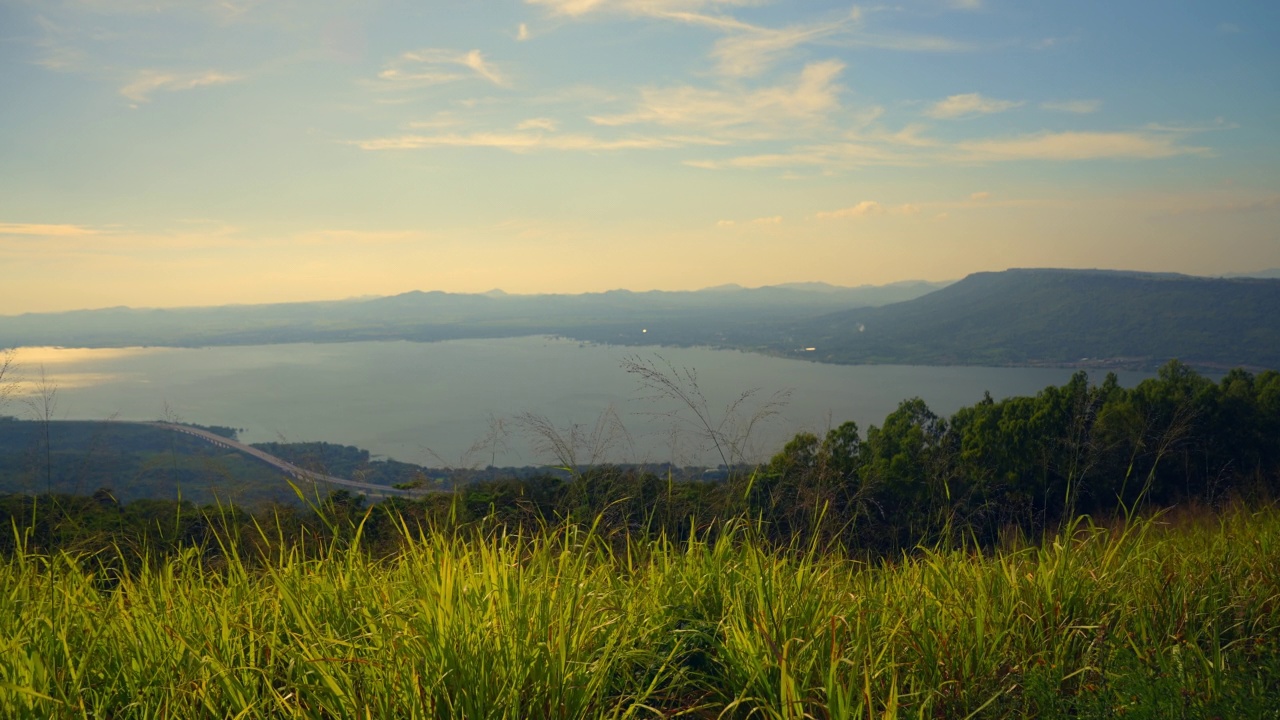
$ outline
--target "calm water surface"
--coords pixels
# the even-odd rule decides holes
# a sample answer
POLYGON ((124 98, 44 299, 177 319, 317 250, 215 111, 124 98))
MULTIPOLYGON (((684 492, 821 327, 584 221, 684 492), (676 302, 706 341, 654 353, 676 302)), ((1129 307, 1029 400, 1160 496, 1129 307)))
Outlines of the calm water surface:
MULTIPOLYGON (((694 417, 678 404, 653 399, 621 365, 626 358, 664 359, 676 367, 694 370, 715 422, 721 421, 727 405, 749 390, 758 393, 740 407, 739 428, 776 392, 790 392, 779 413, 754 427, 746 448, 755 458, 767 457, 799 430, 821 431, 849 419, 863 429, 878 423, 905 398, 919 396, 944 417, 990 393, 996 398, 1027 394, 1067 381, 1073 371, 1061 369, 894 366, 835 366, 722 350, 599 346, 543 336, 425 343, 393 342, 277 345, 189 349, 139 348, 116 350, 23 349, 18 352, 24 392, 31 393, 43 367, 47 383, 57 389, 55 415, 59 419, 151 420, 167 417, 195 423, 243 428, 242 441, 327 441, 364 447, 375 454, 430 465, 522 465, 554 462, 513 419, 522 412, 541 414, 566 433, 573 424, 586 437, 611 407, 625 426, 626 435, 613 431, 612 460, 709 464, 719 460, 686 429, 694 417), (503 426, 505 442, 468 453, 498 422, 503 426)), ((1131 386, 1150 374, 1119 373, 1121 384, 1131 386)), ((6 409, 7 414, 31 415, 19 401, 6 409)))

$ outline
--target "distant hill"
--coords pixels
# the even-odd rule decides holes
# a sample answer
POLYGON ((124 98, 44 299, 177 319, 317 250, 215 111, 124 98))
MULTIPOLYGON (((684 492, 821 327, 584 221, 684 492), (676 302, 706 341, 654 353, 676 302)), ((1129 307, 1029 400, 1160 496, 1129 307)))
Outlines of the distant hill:
POLYGON ((573 295, 514 295, 495 290, 478 295, 415 291, 393 296, 342 301, 165 309, 114 308, 57 313, 0 316, 0 347, 50 345, 89 347, 237 345, 396 339, 427 341, 472 337, 497 337, 540 334, 561 334, 584 339, 626 343, 705 344, 734 328, 817 317, 837 310, 886 304, 918 297, 946 285, 916 281, 885 286, 838 287, 822 284, 744 288, 735 285, 690 292, 635 292, 623 290, 573 295))
POLYGON ((1174 358, 1203 367, 1249 366, 1280 369, 1280 280, 1203 278, 1173 274, 1047 269, 1019 269, 974 274, 948 287, 910 301, 879 307, 843 311, 789 326, 772 345, 774 352, 797 353, 824 362, 1017 365, 1068 365, 1152 367, 1174 358))
POLYGON ((1252 272, 1240 273, 1230 273, 1222 276, 1226 278, 1255 278, 1280 279, 1280 268, 1271 268, 1252 272))

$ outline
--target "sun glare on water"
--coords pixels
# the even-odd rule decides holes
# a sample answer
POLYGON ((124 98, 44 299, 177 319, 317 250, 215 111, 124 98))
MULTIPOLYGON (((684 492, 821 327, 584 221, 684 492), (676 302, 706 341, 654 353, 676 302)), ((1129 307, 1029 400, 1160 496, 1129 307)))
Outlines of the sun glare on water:
POLYGON ((11 379, 14 383, 12 388, 16 396, 37 396, 45 389, 71 389, 93 386, 118 379, 120 375, 112 373, 77 371, 77 367, 171 349, 134 347, 118 348, 70 348, 44 346, 19 348, 14 353, 11 379))

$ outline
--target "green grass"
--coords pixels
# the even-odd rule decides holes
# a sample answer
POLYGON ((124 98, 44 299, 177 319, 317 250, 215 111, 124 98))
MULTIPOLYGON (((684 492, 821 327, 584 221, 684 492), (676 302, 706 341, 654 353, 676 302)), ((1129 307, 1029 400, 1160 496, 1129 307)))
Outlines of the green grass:
POLYGON ((107 558, 20 552, 0 564, 0 716, 126 718, 254 717, 317 718, 840 717, 1280 717, 1280 529, 1280 512, 1268 510, 1165 524, 1146 520, 1122 530, 1080 524, 1038 545, 989 555, 957 551, 922 551, 874 566, 802 548, 770 549, 745 522, 709 540, 682 544, 602 538, 590 530, 563 528, 524 538, 501 533, 407 537, 396 556, 377 560, 354 548, 282 549, 257 570, 193 549, 130 576, 113 575, 107 558))

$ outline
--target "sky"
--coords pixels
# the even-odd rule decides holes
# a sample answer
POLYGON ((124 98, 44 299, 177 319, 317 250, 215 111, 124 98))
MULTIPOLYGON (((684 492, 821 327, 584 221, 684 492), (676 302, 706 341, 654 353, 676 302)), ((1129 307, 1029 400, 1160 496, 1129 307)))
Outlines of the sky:
POLYGON ((810 280, 845 285, 948 279, 1012 267, 1099 267, 1215 275, 1280 267, 1280 3, 1231 0, 910 0, 868 5, 803 0, 0 0, 0 315, 113 306, 156 307, 315 300, 427 290, 531 293, 700 288, 728 283, 755 286, 810 280))

